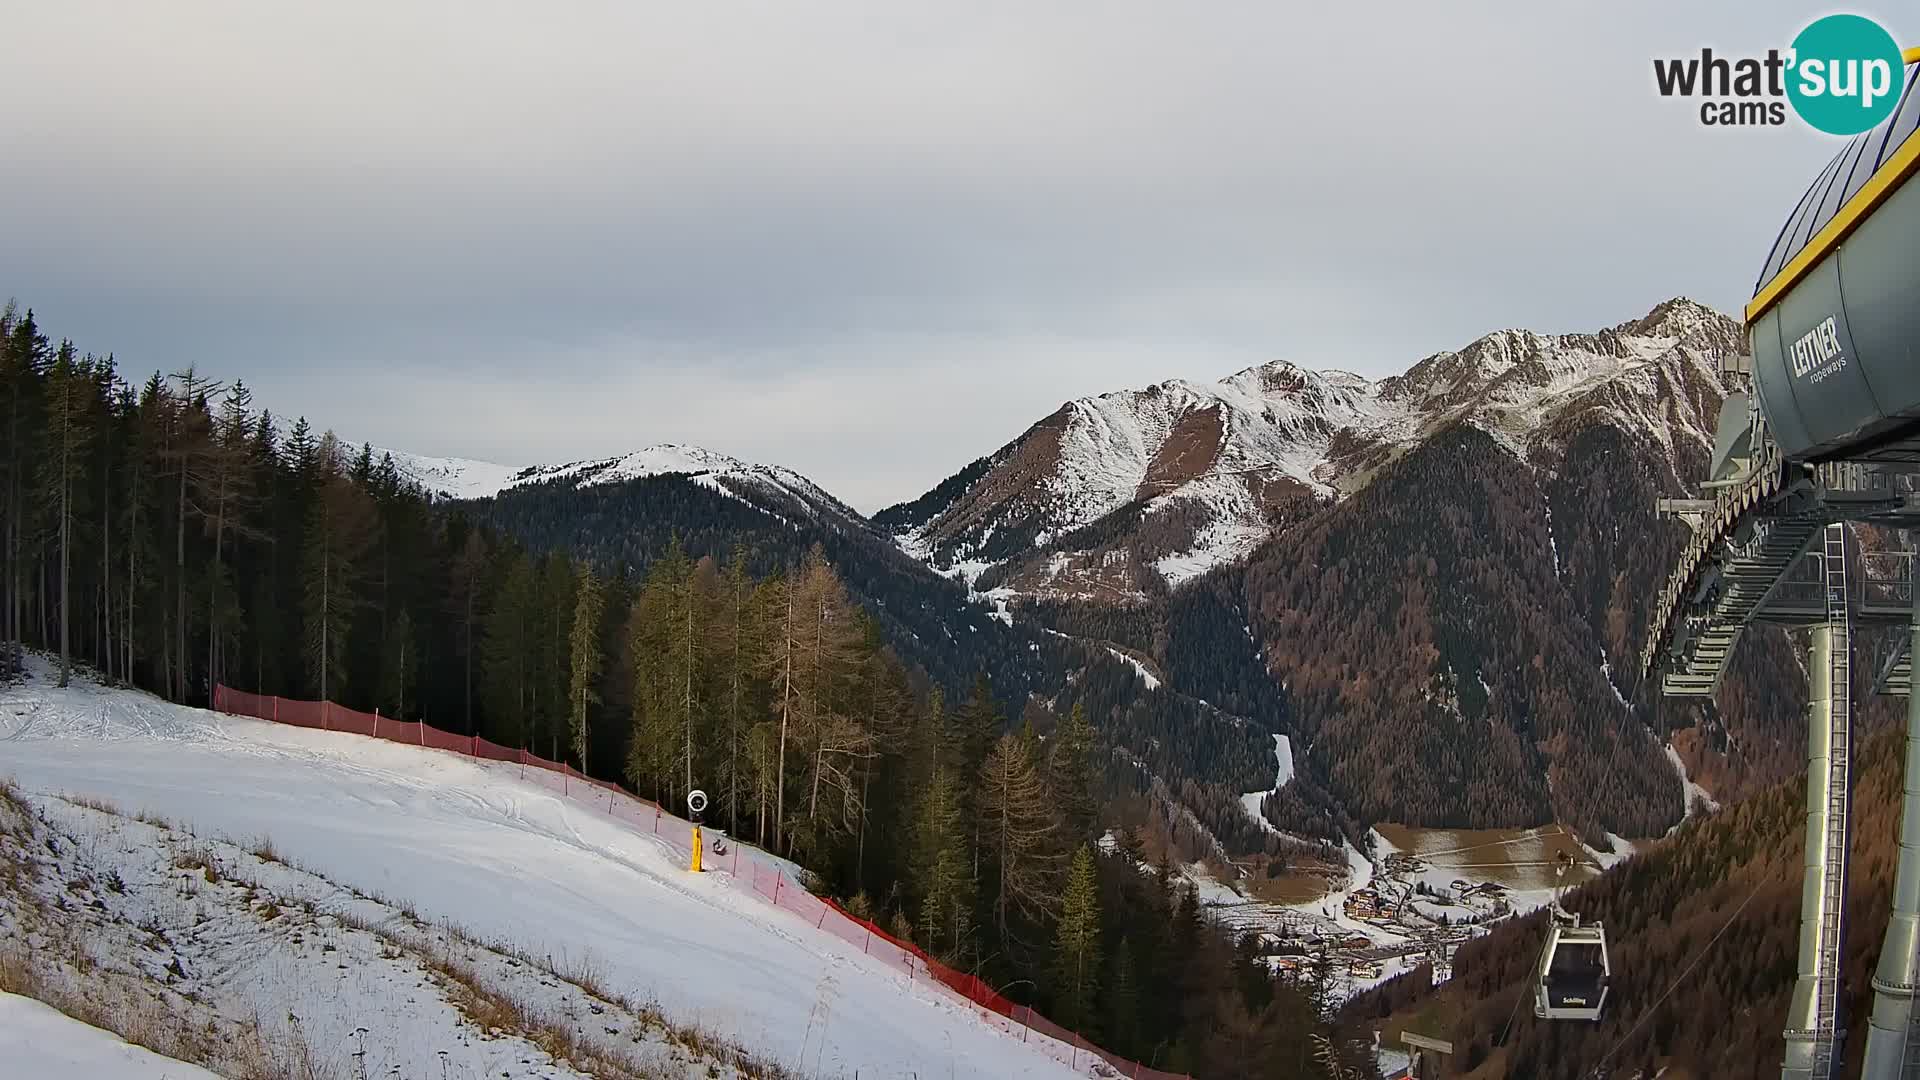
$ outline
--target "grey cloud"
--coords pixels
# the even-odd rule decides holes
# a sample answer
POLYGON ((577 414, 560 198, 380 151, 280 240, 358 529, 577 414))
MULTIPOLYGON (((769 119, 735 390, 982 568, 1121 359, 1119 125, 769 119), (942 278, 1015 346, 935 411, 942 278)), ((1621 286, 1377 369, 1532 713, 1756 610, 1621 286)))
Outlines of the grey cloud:
POLYGON ((14 11, 1 47, 0 289, 38 307, 52 326, 143 371, 190 362, 258 384, 264 402, 360 437, 431 452, 522 461, 573 458, 667 437, 797 466, 862 507, 911 496, 1071 397, 1170 377, 1209 378, 1273 356, 1382 374, 1501 325, 1590 330, 1683 292, 1731 310, 1742 301, 1774 229, 1831 145, 1796 128, 1715 133, 1651 88, 1652 56, 1781 44, 1810 16, 1787 3, 1401 5, 1307 12, 1270 4, 522 4, 128 5, 78 0, 14 11))

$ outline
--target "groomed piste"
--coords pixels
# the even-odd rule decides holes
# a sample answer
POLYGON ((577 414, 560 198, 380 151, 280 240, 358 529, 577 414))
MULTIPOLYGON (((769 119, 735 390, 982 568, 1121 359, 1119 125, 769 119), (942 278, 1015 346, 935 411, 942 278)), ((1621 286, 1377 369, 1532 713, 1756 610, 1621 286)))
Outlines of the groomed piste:
MULTIPOLYGON (((425 745, 418 731, 408 743, 190 708, 80 679, 58 690, 37 660, 28 681, 0 690, 0 772, 29 794, 87 796, 186 824, 202 835, 268 839, 288 860, 366 894, 381 896, 535 956, 589 957, 608 985, 637 1000, 653 1000, 674 1021, 726 1034, 742 1045, 813 1075, 1164 1076, 1129 1062, 1108 1064, 1080 1040, 1048 1038, 1040 1016, 1015 1020, 969 1000, 928 974, 926 964, 796 886, 792 864, 736 843, 701 876, 686 871, 687 823, 650 804, 567 774, 514 761, 487 761, 425 745)), ((256 707, 259 701, 228 698, 227 707, 256 707)))

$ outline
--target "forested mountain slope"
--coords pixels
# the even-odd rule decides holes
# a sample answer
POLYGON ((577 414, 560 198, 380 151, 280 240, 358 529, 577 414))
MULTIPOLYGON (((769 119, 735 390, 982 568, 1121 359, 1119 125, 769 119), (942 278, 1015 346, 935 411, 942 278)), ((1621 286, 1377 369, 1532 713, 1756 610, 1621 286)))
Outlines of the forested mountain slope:
POLYGON ((395 455, 397 471, 429 479, 443 496, 469 496, 447 504, 456 513, 520 542, 530 551, 585 559, 635 581, 644 578, 675 545, 691 559, 727 565, 737 558, 748 576, 766 577, 800 565, 816 545, 892 651, 954 698, 970 692, 982 673, 1008 725, 1032 716, 1042 732, 1077 705, 1110 747, 1107 774, 1119 790, 1148 795, 1176 820, 1190 813, 1207 831, 1192 846, 1193 854, 1209 853, 1215 840, 1237 853, 1268 850, 1276 840, 1241 810, 1240 794, 1272 783, 1272 734, 1285 723, 1282 697, 1269 685, 1235 697, 1203 699, 1167 690, 1099 637, 1054 632, 971 594, 964 584, 905 554, 889 535, 790 470, 750 464, 692 447, 656 447, 582 466, 509 468, 395 455))
POLYGON ((964 689, 980 672, 991 672, 1002 707, 1017 713, 1030 693, 1043 691, 1042 671, 1064 667, 1060 642, 1036 628, 995 619, 988 607, 970 601, 965 589, 908 557, 855 513, 835 502, 799 499, 790 492, 796 488, 742 482, 723 487, 703 474, 674 472, 588 482, 574 475, 550 476, 506 488, 494 496, 459 504, 464 513, 540 551, 556 550, 640 576, 677 541, 690 556, 729 560, 737 550, 744 554, 750 571, 761 576, 797 563, 817 543, 902 656, 951 690, 964 689))
POLYGON ((1685 532, 1652 508, 1703 474, 1722 393, 1717 367, 1739 347, 1732 320, 1683 299, 1593 335, 1501 331, 1379 382, 1273 364, 1205 388, 1179 383, 1078 402, 916 500, 863 519, 801 476, 688 447, 657 447, 602 461, 508 470, 400 459, 402 470, 440 477, 447 492, 489 495, 462 505, 468 513, 540 550, 570 550, 641 574, 676 536, 695 557, 746 548, 756 573, 791 564, 818 542, 903 657, 951 690, 988 670, 1005 713, 1081 701, 1148 788, 1157 777, 1232 848, 1259 847, 1261 831, 1230 812, 1239 792, 1261 788, 1271 731, 1293 735, 1300 779, 1274 801, 1280 826, 1323 837, 1378 819, 1437 825, 1530 825, 1558 817, 1605 844, 1604 834, 1657 835, 1683 817, 1682 788, 1666 743, 1728 796, 1776 779, 1792 766, 1796 692, 1779 635, 1752 634, 1732 680, 1712 709, 1652 702, 1612 658, 1635 655, 1646 631, 1644 605, 1685 532), (1203 533, 1233 540, 1210 555, 1186 544, 1203 533))
POLYGON ((1804 688, 1780 633, 1754 633, 1718 702, 1708 707, 1661 701, 1638 685, 1632 663, 1648 630, 1646 606, 1686 534, 1684 524, 1656 516, 1657 498, 1692 494, 1691 481, 1707 473, 1707 433, 1724 394, 1706 361, 1724 347, 1730 324, 1703 324, 1655 359, 1568 395, 1519 445, 1499 430, 1464 417, 1378 471, 1366 487, 1278 537, 1254 555, 1244 570, 1245 602, 1269 672, 1286 685, 1310 752, 1304 764, 1361 818, 1481 826, 1564 821, 1604 844, 1603 835, 1656 836, 1682 817, 1681 787, 1662 744, 1677 729, 1705 725, 1709 737, 1684 738, 1694 768, 1713 771, 1727 796, 1778 779, 1794 766, 1804 688))
POLYGON ((1171 690, 1269 721, 1293 736, 1299 780, 1276 801, 1276 821, 1289 831, 1318 832, 1329 818, 1456 826, 1534 825, 1558 817, 1602 845, 1606 834, 1657 836, 1683 817, 1682 786, 1666 744, 1728 797, 1768 784, 1793 768, 1800 698, 1793 658, 1779 633, 1750 634, 1726 688, 1712 706, 1660 702, 1643 693, 1630 663, 1647 631, 1645 609, 1686 529, 1654 513, 1658 498, 1690 495, 1705 470, 1723 391, 1718 368, 1740 349, 1733 320, 1681 299, 1635 319, 1590 335, 1501 331, 1381 381, 1271 367, 1256 385, 1245 372, 1206 392, 1181 383, 1078 402, 917 501, 882 513, 910 551, 965 572, 1015 611, 1068 634, 1120 644, 1163 673, 1171 690), (1116 476, 1143 454, 1142 479, 1172 457, 1193 466, 1174 496, 1144 480, 1090 520, 1079 503, 1044 498, 1079 474, 1116 476), (1204 491, 1248 491, 1255 433, 1290 440, 1261 451, 1291 479, 1284 495, 1270 485, 1255 514, 1204 491), (1166 544, 1243 529, 1239 558, 1191 560, 1166 544), (1194 450, 1201 399, 1220 405, 1212 457, 1194 450))
POLYGON ((1348 503, 1290 534, 1286 552, 1262 552, 1245 574, 1255 631, 1266 644, 1266 662, 1286 678, 1313 772, 1325 776, 1358 818, 1479 827, 1560 820, 1630 835, 1654 835, 1680 816, 1678 784, 1657 742, 1608 684, 1599 666, 1599 644, 1556 579, 1542 493, 1529 469, 1482 432, 1463 426, 1407 455, 1348 503))

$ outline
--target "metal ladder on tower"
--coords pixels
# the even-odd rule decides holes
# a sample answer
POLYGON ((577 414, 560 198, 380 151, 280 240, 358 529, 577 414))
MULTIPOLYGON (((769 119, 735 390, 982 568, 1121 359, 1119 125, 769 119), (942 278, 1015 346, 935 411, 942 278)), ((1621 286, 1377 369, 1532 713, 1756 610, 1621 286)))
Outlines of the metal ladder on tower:
MULTIPOLYGON (((1920 1078, 1920 1018, 1913 1015, 1916 1007, 1920 1007, 1920 998, 1909 999, 1909 1015, 1906 1032, 1906 1038, 1900 1075, 1905 1080, 1920 1078)), ((1916 940, 1915 949, 1916 955, 1920 957, 1920 940, 1916 940)), ((1916 969, 1920 969, 1920 964, 1916 964, 1916 969)))
MULTIPOLYGON (((1901 1077, 1909 1080, 1920 1076, 1920 1018, 1916 1018, 1911 1015, 1915 1003, 1909 1002, 1910 1014, 1902 1063, 1901 1077)), ((1916 953, 1920 953, 1920 945, 1916 945, 1916 953)))
POLYGON ((1830 1080, 1838 1075, 1840 1062, 1841 937, 1847 866, 1851 716, 1851 623, 1848 591, 1845 524, 1837 522, 1825 526, 1823 560, 1828 624, 1832 632, 1828 689, 1831 695, 1831 752, 1828 768, 1826 844, 1822 883, 1822 942, 1818 961, 1817 1022, 1812 1075, 1816 1080, 1830 1080))
MULTIPOLYGON (((1913 1015, 1916 1007, 1920 1005, 1920 998, 1909 999, 1909 1014, 1900 1076, 1905 1080, 1920 1078, 1920 1022, 1920 1018, 1913 1015)), ((1914 589, 1920 589, 1920 554, 1908 559, 1908 600, 1912 602, 1914 589)), ((1912 677, 1911 632, 1908 632, 1904 655, 1905 676, 1908 694, 1912 693, 1911 681, 1912 677)), ((1916 956, 1920 956, 1920 939, 1916 939, 1914 947, 1916 956)), ((1915 963, 1915 970, 1920 970, 1920 963, 1915 963)))

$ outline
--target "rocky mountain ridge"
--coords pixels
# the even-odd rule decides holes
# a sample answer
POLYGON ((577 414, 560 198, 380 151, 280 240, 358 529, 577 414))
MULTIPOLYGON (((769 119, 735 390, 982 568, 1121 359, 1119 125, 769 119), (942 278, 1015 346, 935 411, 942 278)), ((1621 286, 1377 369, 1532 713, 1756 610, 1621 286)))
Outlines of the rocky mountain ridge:
POLYGON ((1209 385, 1177 380, 1068 402, 1019 437, 919 499, 884 510, 873 520, 899 535, 903 546, 939 569, 1008 595, 1132 601, 1245 557, 1280 524, 1313 507, 1345 498, 1366 485, 1382 466, 1456 424, 1477 427, 1524 459, 1582 412, 1607 409, 1627 429, 1657 442, 1670 457, 1676 440, 1708 447, 1712 423, 1693 407, 1699 385, 1717 386, 1716 367, 1740 349, 1737 323, 1693 301, 1677 297, 1632 320, 1589 334, 1546 334, 1525 330, 1496 330, 1457 350, 1426 356, 1403 374, 1375 381, 1340 370, 1315 371, 1283 360, 1249 368, 1209 385))

